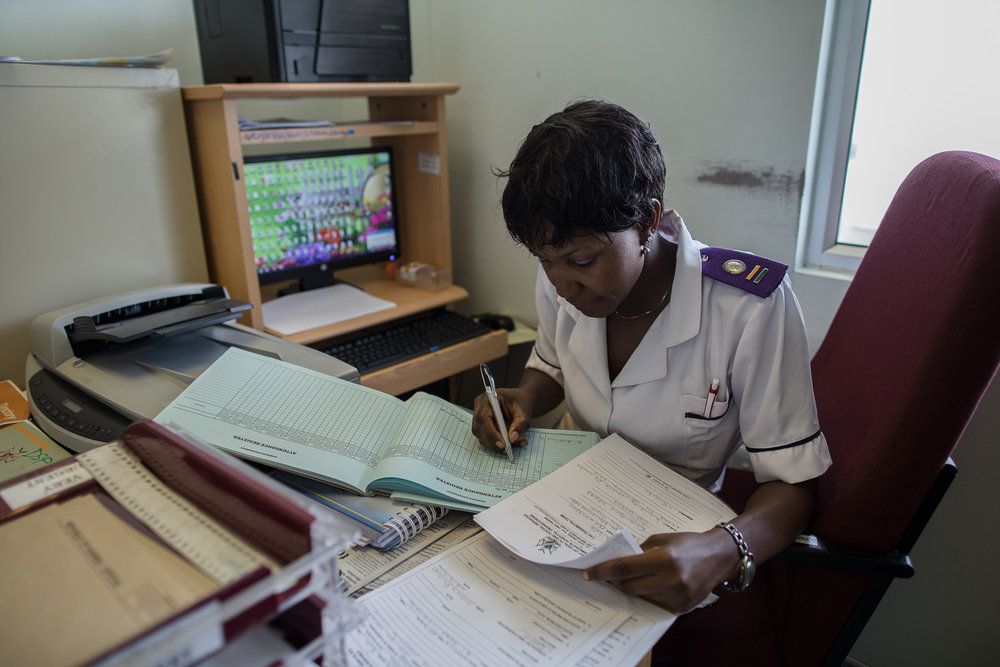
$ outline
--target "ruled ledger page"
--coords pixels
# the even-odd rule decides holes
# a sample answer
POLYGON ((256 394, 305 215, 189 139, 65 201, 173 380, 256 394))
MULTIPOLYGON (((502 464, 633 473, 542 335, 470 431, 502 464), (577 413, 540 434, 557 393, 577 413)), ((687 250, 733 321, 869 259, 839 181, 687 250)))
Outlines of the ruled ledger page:
POLYGON ((312 477, 361 493, 402 491, 411 495, 405 500, 473 510, 489 506, 551 472, 599 441, 596 432, 533 429, 528 433, 529 446, 519 449, 513 464, 504 455, 484 448, 471 433, 472 413, 439 397, 419 393, 406 402, 380 391, 262 355, 231 347, 155 418, 159 422, 172 422, 208 443, 262 463, 312 477))

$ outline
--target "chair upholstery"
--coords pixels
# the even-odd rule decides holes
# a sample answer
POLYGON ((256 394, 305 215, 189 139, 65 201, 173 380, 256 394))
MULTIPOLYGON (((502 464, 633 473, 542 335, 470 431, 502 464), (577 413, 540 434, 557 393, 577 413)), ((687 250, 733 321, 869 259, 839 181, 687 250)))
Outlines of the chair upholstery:
MULTIPOLYGON (((654 651, 654 664, 840 665, 894 576, 907 576, 908 552, 937 500, 925 501, 932 487, 942 494, 953 471, 949 458, 1000 364, 1000 302, 991 283, 1000 253, 1000 161, 977 153, 952 151, 934 155, 913 168, 896 193, 811 365, 820 423, 831 449, 834 464, 819 482, 818 496, 809 531, 842 553, 876 556, 841 560, 829 555, 804 554, 798 547, 760 568, 766 575, 741 596, 726 593, 714 607, 681 617, 654 651)), ((738 510, 754 487, 748 473, 728 472, 722 495, 738 510)))

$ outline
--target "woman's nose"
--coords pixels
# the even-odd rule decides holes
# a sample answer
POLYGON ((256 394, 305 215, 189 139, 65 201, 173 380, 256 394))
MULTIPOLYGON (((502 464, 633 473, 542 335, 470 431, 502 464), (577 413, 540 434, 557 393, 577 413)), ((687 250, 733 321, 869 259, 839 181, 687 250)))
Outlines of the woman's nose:
POLYGON ((565 299, 570 299, 580 292, 581 287, 580 283, 575 280, 556 271, 552 271, 547 275, 555 288, 558 295, 565 299))

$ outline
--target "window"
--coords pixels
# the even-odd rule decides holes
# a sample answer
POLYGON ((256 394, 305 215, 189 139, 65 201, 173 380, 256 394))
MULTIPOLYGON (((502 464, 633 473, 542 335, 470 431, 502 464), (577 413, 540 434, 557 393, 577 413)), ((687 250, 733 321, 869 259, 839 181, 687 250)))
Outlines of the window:
POLYGON ((1000 22, 1000 3, 973 0, 828 0, 817 82, 800 236, 799 263, 807 267, 849 272, 855 269, 901 181, 918 162, 942 150, 969 150, 1000 157, 1000 126, 996 119, 1000 90, 994 83, 1000 63, 995 47, 995 28, 1000 22))

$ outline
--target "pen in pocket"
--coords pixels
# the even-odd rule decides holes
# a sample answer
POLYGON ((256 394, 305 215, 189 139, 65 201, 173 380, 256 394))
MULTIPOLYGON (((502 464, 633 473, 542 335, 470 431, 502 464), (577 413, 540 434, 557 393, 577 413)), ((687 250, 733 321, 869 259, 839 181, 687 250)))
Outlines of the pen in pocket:
POLYGON ((707 395, 703 416, 706 418, 711 418, 711 414, 714 407, 720 384, 719 378, 713 378, 712 382, 707 395))

